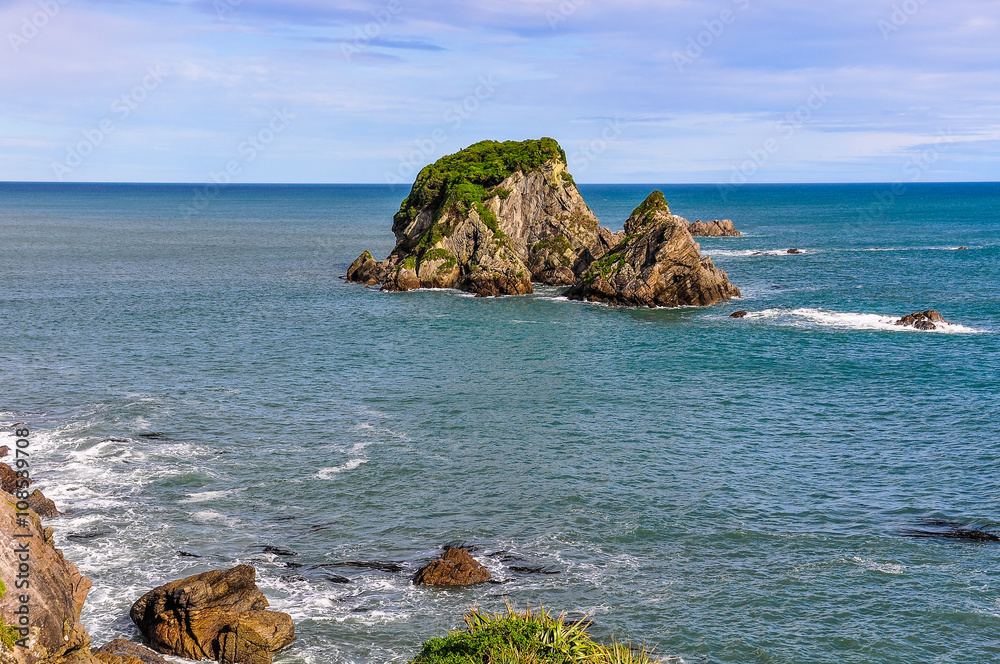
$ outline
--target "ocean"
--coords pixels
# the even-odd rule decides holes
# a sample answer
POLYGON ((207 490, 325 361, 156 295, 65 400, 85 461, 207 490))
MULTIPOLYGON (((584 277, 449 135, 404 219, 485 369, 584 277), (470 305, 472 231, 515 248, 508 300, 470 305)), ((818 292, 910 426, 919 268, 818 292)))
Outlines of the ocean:
MULTIPOLYGON (((82 617, 97 646, 116 637, 140 639, 127 614, 132 602, 160 583, 207 570, 252 563, 272 608, 292 614, 299 638, 275 660, 278 664, 407 663, 425 640, 459 627, 469 606, 500 610, 506 601, 592 617, 594 635, 656 644, 658 655, 690 663, 960 663, 1000 661, 1000 544, 905 536, 930 518, 986 529, 1000 527, 1000 184, 841 185, 747 185, 721 194, 715 186, 662 185, 673 212, 692 219, 732 218, 745 237, 701 240, 701 246, 743 291, 744 299, 701 309, 635 310, 566 301, 556 287, 518 298, 476 299, 451 290, 387 294, 339 279, 365 248, 381 259, 392 247, 391 219, 407 189, 375 186, 234 186, 206 191, 180 185, 69 185, 0 183, 0 444, 11 444, 13 423, 30 425, 35 485, 69 513, 52 521, 58 545, 94 584, 82 617), (452 541, 469 544, 499 582, 462 590, 434 590, 410 585, 412 573, 452 541), (896 327, 895 318, 932 307, 955 324, 931 333, 896 327), (329 566, 346 562, 389 563, 393 566, 329 566)), ((654 186, 581 186, 581 191, 604 225, 617 229, 654 186)))

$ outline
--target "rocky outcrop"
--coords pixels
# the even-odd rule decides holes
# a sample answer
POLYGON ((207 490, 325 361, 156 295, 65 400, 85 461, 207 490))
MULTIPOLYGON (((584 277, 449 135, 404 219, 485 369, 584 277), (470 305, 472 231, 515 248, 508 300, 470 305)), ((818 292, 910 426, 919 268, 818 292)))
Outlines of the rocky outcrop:
POLYGON ((618 241, 614 234, 601 226, 582 198, 566 166, 566 155, 553 138, 520 142, 483 141, 424 168, 394 218, 393 229, 397 243, 389 257, 380 263, 365 251, 348 270, 347 281, 373 285, 381 282, 383 290, 406 291, 422 288, 455 288, 486 296, 527 294, 533 292, 532 282, 567 286, 618 241))
POLYGON ((940 313, 934 310, 929 310, 922 312, 917 312, 903 317, 894 324, 900 326, 912 327, 919 330, 930 331, 938 329, 938 325, 947 324, 951 324, 940 313))
POLYGON ((52 518, 60 514, 54 502, 46 497, 40 490, 35 490, 28 496, 27 501, 29 508, 37 514, 43 519, 52 518))
POLYGON ((92 654, 104 664, 169 664, 167 660, 150 649, 123 639, 116 639, 101 647, 92 649, 92 654))
POLYGON ((741 319, 746 318, 749 314, 749 312, 744 310, 740 310, 731 314, 729 318, 737 319, 741 319))
POLYGON ((266 610, 268 602, 255 583, 256 570, 247 564, 232 569, 211 571, 172 582, 150 591, 133 605, 130 616, 153 648, 165 654, 197 660, 207 659, 226 664, 270 664, 275 652, 294 641, 294 628, 290 615, 266 610))
POLYGON ((433 561, 418 571, 414 578, 414 585, 427 585, 445 587, 454 587, 467 586, 485 582, 491 580, 491 575, 488 570, 475 560, 467 550, 459 548, 447 548, 444 554, 438 559, 433 561))
POLYGON ((743 234, 736 229, 732 221, 728 219, 723 220, 716 220, 709 222, 704 222, 700 220, 689 223, 688 229, 694 237, 739 237, 743 234))
POLYGON ((730 283, 726 274, 714 266, 710 258, 701 258, 699 245, 695 242, 684 219, 671 214, 662 192, 654 191, 632 214, 625 225, 625 238, 587 270, 578 284, 567 293, 568 298, 620 305, 650 307, 705 306, 740 295, 739 289, 730 283))
POLYGON ((25 488, 33 482, 29 477, 22 477, 8 464, 0 462, 0 490, 10 494, 14 494, 18 488, 25 488))
POLYGON ((36 513, 17 509, 16 497, 4 496, 0 503, 0 581, 0 629, 5 639, 18 640, 12 651, 0 645, 0 664, 98 664, 89 651, 90 637, 80 622, 80 614, 92 583, 73 565, 65 560, 61 551, 55 548, 51 529, 45 528, 36 513), (25 589, 24 581, 31 584, 25 589))

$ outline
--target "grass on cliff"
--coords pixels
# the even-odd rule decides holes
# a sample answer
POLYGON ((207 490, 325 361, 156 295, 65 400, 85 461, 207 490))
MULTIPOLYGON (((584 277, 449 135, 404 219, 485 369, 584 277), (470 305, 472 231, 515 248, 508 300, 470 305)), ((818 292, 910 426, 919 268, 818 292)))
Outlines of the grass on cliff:
POLYGON ((526 172, 537 169, 549 161, 567 162, 565 152, 553 138, 543 138, 538 140, 497 142, 493 141, 482 141, 451 155, 446 156, 421 170, 408 196, 403 202, 396 216, 407 223, 411 223, 422 210, 429 207, 435 210, 434 223, 419 243, 425 247, 431 247, 448 234, 450 230, 437 223, 446 210, 455 209, 463 215, 475 209, 485 224, 496 234, 501 234, 495 217, 483 205, 493 194, 504 198, 511 193, 496 187, 516 171, 526 172))
POLYGON ((530 609, 518 612, 508 605, 507 613, 490 613, 474 610, 465 616, 467 627, 464 631, 455 632, 446 637, 433 639, 425 643, 422 651, 412 664, 653 664, 659 660, 652 659, 652 652, 644 647, 634 648, 631 644, 613 642, 609 645, 598 644, 587 632, 589 621, 567 622, 564 616, 554 616, 543 609, 534 612, 530 609))

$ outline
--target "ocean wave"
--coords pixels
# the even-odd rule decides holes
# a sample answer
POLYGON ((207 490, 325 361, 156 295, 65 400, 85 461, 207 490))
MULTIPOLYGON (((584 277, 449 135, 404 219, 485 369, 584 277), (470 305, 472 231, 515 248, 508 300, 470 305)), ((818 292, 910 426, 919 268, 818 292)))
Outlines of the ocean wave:
POLYGON ((886 331, 906 333, 916 333, 920 332, 942 334, 981 334, 987 331, 956 324, 938 324, 935 330, 922 331, 911 327, 895 325, 900 317, 876 314, 840 312, 808 308, 790 309, 769 309, 748 314, 745 319, 770 321, 793 326, 805 326, 810 325, 840 329, 872 331, 886 331))
POLYGON ((316 473, 315 477, 324 480, 330 480, 336 475, 348 471, 353 470, 368 462, 368 458, 359 458, 351 460, 346 463, 339 466, 325 468, 321 469, 316 473))
POLYGON ((872 252, 905 252, 928 251, 966 251, 979 250, 985 248, 982 246, 931 246, 929 247, 878 247, 849 250, 849 251, 872 252))
POLYGON ((757 256, 780 257, 790 257, 819 253, 815 250, 807 249, 799 249, 797 253, 789 253, 789 249, 753 250, 755 249, 727 250, 706 249, 702 251, 706 256, 715 257, 752 257, 757 256))

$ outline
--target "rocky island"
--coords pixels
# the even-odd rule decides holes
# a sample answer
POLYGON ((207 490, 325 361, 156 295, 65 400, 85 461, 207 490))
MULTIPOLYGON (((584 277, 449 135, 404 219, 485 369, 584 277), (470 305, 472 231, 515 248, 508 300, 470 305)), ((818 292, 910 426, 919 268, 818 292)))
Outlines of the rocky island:
MULTIPOLYGON (((380 286, 387 291, 407 291, 422 288, 457 288, 483 297, 530 294, 534 283, 570 287, 570 297, 627 306, 709 305, 740 293, 708 259, 703 260, 690 228, 701 228, 671 214, 661 192, 655 192, 663 206, 628 221, 625 232, 614 232, 602 226, 583 199, 567 167, 566 153, 553 138, 516 142, 483 141, 423 168, 392 222, 397 244, 387 259, 379 262, 366 250, 347 271, 347 281, 380 286), (631 276, 657 282, 645 289, 636 287, 631 276), (616 276, 608 281, 611 265, 616 276)), ((711 228, 727 230, 724 223, 711 228)), ((639 209, 648 209, 649 199, 639 209)))

